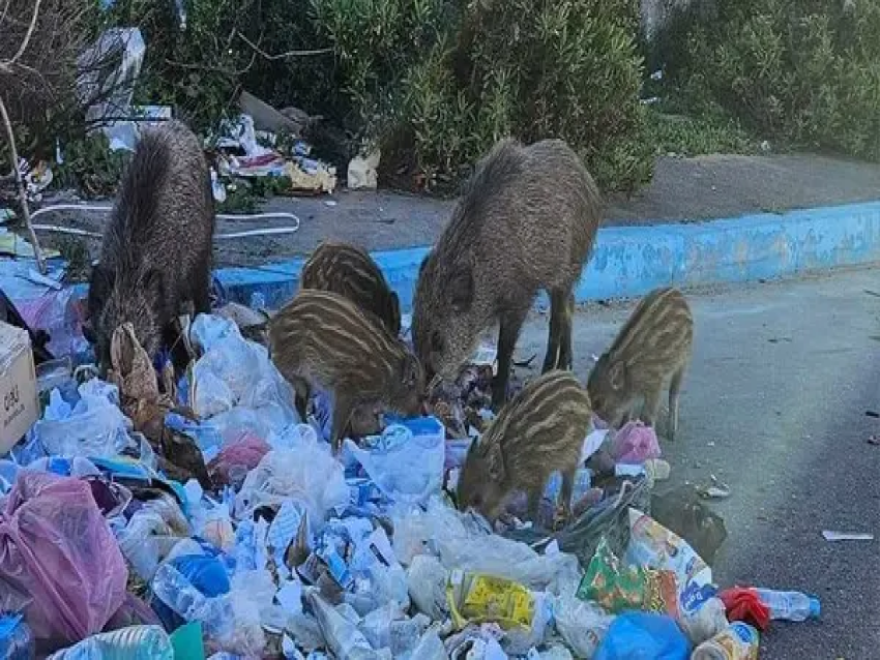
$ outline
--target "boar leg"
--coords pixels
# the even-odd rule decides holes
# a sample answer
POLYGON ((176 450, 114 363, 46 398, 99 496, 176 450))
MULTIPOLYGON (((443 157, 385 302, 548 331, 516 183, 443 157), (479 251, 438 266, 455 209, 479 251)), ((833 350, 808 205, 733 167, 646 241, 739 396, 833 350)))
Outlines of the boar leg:
POLYGON ((570 517, 572 503, 571 502, 573 494, 576 470, 577 470, 577 465, 563 472, 562 477, 562 482, 561 493, 563 510, 566 518, 570 517))
POLYGON ((548 345, 542 370, 543 373, 556 369, 560 359, 560 341, 561 331, 564 315, 563 310, 564 300, 559 291, 555 290, 550 292, 550 315, 549 326, 548 345))
POLYGON ((341 444, 351 419, 354 405, 347 397, 336 395, 334 402, 331 438, 331 443, 333 454, 338 455, 341 444))
POLYGON ((299 377, 295 377, 290 380, 295 392, 295 406, 301 422, 306 423, 307 414, 309 401, 311 396, 311 389, 307 380, 299 377))
POLYGON ((534 523, 537 523, 540 510, 540 504, 542 499, 544 483, 542 481, 542 487, 539 487, 528 490, 527 495, 527 518, 534 523))
POLYGON ((573 358, 572 341, 573 321, 575 302, 574 293, 570 292, 564 299, 564 304, 559 322, 559 358, 557 366, 559 369, 570 370, 573 368, 573 358))
POLYGON ((500 325, 498 347, 498 370, 492 384, 492 406, 497 411, 506 402, 507 389, 514 350, 520 331, 530 309, 527 305, 524 309, 508 310, 500 317, 500 325))
POLYGON ((641 416, 642 420, 646 426, 654 427, 659 413, 662 390, 659 388, 645 395, 644 403, 641 416))
POLYGON ((683 365, 679 370, 674 373, 671 379, 669 391, 669 411, 667 435, 670 441, 674 440, 678 429, 679 415, 679 405, 680 391, 684 374, 685 368, 683 365))

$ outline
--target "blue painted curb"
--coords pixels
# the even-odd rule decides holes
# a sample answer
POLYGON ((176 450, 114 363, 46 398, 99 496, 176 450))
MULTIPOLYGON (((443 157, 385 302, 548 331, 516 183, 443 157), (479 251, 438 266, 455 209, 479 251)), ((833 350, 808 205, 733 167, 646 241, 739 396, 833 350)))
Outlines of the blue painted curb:
MULTIPOLYGON (((760 214, 693 224, 668 224, 628 227, 606 227, 599 230, 593 254, 576 289, 577 302, 617 298, 637 297, 660 285, 691 286, 779 279, 803 273, 880 262, 880 201, 860 204, 792 211, 781 214, 760 214)), ((295 294, 304 259, 297 259, 258 268, 230 268, 218 270, 217 275, 232 300, 249 304, 253 294, 260 294, 269 307, 278 307, 295 294)), ((404 310, 410 310, 420 264, 429 248, 420 247, 372 253, 399 297, 404 310)))

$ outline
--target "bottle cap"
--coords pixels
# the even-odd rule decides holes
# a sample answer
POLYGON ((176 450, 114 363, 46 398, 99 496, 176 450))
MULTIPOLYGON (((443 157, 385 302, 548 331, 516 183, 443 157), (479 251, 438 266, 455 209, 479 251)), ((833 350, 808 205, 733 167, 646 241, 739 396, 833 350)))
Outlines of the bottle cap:
POLYGON ((819 618, 820 614, 821 607, 819 599, 814 598, 809 599, 810 612, 810 616, 814 618, 819 618))

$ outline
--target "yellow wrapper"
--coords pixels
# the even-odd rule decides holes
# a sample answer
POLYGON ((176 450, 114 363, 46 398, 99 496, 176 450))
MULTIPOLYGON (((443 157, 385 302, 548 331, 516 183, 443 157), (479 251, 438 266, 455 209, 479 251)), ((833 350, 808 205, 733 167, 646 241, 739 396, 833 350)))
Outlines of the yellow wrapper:
POLYGON ((451 573, 447 589, 447 598, 453 622, 460 629, 471 623, 493 622, 506 629, 531 626, 534 614, 534 598, 527 588, 515 582, 502 578, 480 574, 466 573, 460 570, 455 570, 451 573))

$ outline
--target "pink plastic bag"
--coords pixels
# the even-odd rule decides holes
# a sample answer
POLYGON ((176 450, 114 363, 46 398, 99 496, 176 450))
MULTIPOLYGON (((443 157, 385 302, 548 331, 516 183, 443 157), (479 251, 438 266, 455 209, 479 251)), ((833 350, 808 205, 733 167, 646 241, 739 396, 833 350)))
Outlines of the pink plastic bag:
POLYGON ((248 472, 257 467, 262 459, 271 449, 270 445, 264 440, 252 434, 248 434, 239 440, 223 447, 218 454, 208 465, 209 474, 217 483, 240 484, 244 479, 248 472))
POLYGON ((77 479, 31 470, 21 470, 9 496, 1 502, 0 517, 0 610, 4 610, 17 595, 26 594, 32 599, 24 613, 36 639, 73 643, 101 631, 125 599, 128 572, 117 543, 95 502, 88 484, 77 479))
POLYGON ((643 464, 647 459, 659 458, 661 454, 660 448, 656 433, 652 427, 648 427, 639 422, 629 422, 616 432, 611 442, 610 452, 615 461, 625 464, 643 464))

